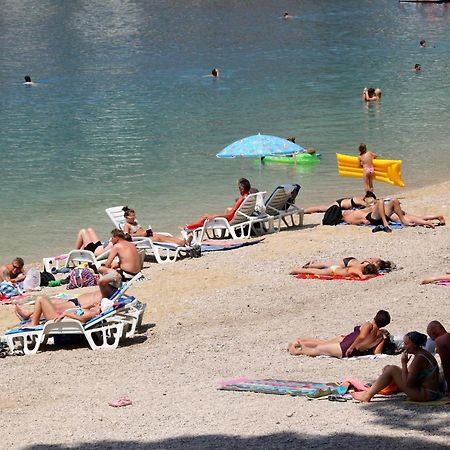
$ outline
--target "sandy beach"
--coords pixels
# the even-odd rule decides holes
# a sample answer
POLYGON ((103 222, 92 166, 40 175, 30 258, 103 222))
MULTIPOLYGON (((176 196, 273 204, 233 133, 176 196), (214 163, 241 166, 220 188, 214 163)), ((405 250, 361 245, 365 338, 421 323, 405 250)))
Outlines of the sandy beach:
MULTIPOLYGON (((305 216, 305 227, 269 235, 259 244, 231 251, 207 253, 198 259, 186 259, 170 265, 145 264, 144 272, 147 279, 131 289, 131 293, 147 304, 143 327, 135 337, 124 342, 117 350, 93 352, 84 345, 69 349, 48 346, 35 356, 7 357, 0 362, 2 369, 0 397, 2 448, 38 449, 93 448, 221 448, 443 448, 448 447, 449 406, 434 407, 409 404, 398 398, 376 400, 370 404, 342 403, 294 397, 216 390, 220 381, 241 376, 323 382, 342 381, 349 376, 369 383, 375 379, 386 364, 400 364, 400 355, 372 360, 339 360, 328 358, 293 357, 286 352, 287 343, 299 335, 329 337, 351 331, 355 325, 372 318, 378 309, 387 309, 393 318, 387 329, 396 336, 412 330, 424 331, 429 320, 438 319, 450 329, 449 286, 419 285, 424 276, 443 274, 450 266, 450 236, 447 226, 430 229, 418 227, 373 234, 369 228, 349 226, 325 227, 320 226, 321 215, 305 216), (364 282, 299 280, 287 275, 292 267, 317 258, 341 258, 346 256, 365 257, 376 256, 392 260, 401 268, 385 276, 364 282), (112 409, 107 402, 126 395, 134 402, 132 406, 112 409)), ((404 209, 414 213, 441 213, 449 220, 450 186, 448 182, 422 189, 401 192, 404 209)), ((11 305, 0 308, 0 332, 17 323, 11 305)), ((304 206, 300 195, 296 204, 304 206)), ((58 292, 48 288, 44 292, 58 292)))

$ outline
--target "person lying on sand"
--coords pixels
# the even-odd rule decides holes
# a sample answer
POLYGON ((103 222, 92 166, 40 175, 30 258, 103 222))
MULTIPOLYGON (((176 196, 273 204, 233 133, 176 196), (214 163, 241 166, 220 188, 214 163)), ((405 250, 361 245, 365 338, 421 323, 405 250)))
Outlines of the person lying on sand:
POLYGON ((379 258, 367 258, 359 260, 354 257, 346 257, 339 260, 317 261, 311 261, 303 265, 302 268, 311 268, 322 269, 329 268, 333 266, 338 266, 342 268, 353 267, 360 267, 363 263, 367 262, 371 264, 375 265, 378 271, 383 270, 388 271, 392 270, 396 265, 392 262, 383 260, 379 258))
POLYGON ((86 322, 100 313, 100 305, 101 297, 94 300, 80 302, 80 299, 75 299, 68 301, 63 301, 57 302, 54 298, 52 302, 47 296, 38 296, 35 301, 33 311, 28 311, 24 308, 16 304, 16 312, 19 317, 23 319, 29 319, 30 321, 26 326, 34 326, 39 325, 42 317, 43 317, 47 320, 59 320, 65 317, 73 318, 82 322, 86 322))
POLYGON ((190 246, 192 239, 192 235, 186 239, 177 238, 177 237, 160 233, 153 232, 151 228, 144 230, 139 224, 136 219, 136 213, 134 209, 129 208, 126 205, 123 209, 124 213, 124 217, 126 221, 123 227, 123 231, 133 237, 150 237, 153 242, 173 243, 179 246, 190 246))
POLYGON ((10 264, 5 264, 0 267, 0 282, 5 281, 13 283, 17 283, 24 280, 26 276, 24 269, 24 260, 19 257, 15 257, 10 264))
POLYGON ((240 191, 240 196, 232 207, 226 208, 224 212, 213 214, 206 213, 196 221, 194 223, 188 224, 183 227, 179 227, 183 230, 189 231, 190 230, 194 230, 203 226, 206 221, 219 217, 224 217, 231 220, 237 210, 245 199, 249 194, 251 190, 251 185, 249 181, 245 178, 241 178, 238 183, 239 193, 240 191))
POLYGON ((378 270, 375 265, 365 261, 364 262, 350 267, 342 267, 338 265, 332 265, 328 267, 324 268, 295 268, 291 270, 290 275, 304 274, 308 274, 330 276, 355 277, 355 278, 366 279, 370 275, 374 275, 378 274, 378 270))
POLYGON ((440 281, 450 281, 450 270, 448 270, 445 275, 442 275, 425 278, 425 279, 421 281, 421 284, 428 284, 440 281))
POLYGON ((341 210, 362 209, 366 208, 370 206, 374 203, 376 199, 376 195, 372 192, 367 192, 365 196, 357 196, 349 198, 345 197, 337 200, 331 205, 318 205, 307 208, 304 209, 304 214, 323 213, 327 211, 327 209, 334 205, 340 206, 341 210))
POLYGON ((341 335, 329 340, 324 340, 304 337, 300 337, 288 345, 289 354, 296 355, 319 356, 324 355, 339 358, 372 354, 378 354, 382 352, 385 340, 382 328, 388 325, 391 319, 389 313, 384 310, 379 310, 371 321, 366 322, 360 326, 356 326, 352 332, 345 336, 341 335))
POLYGON ((402 367, 391 365, 385 366, 382 373, 368 390, 361 392, 356 392, 352 394, 353 398, 362 402, 369 402, 379 392, 393 383, 396 385, 399 391, 406 393, 409 399, 414 401, 423 402, 435 400, 441 397, 439 390, 439 367, 433 355, 424 349, 427 339, 426 335, 413 331, 405 335, 403 340, 405 350, 402 355, 401 359, 402 367), (411 358, 411 354, 414 356, 408 368, 408 363, 411 358))

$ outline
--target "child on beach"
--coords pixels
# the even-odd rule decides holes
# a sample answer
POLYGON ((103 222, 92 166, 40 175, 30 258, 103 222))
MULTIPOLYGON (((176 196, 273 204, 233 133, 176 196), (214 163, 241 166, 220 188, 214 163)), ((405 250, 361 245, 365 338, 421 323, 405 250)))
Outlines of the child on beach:
POLYGON ((373 160, 379 156, 371 151, 368 151, 366 146, 363 142, 359 146, 359 152, 360 154, 358 158, 360 166, 363 168, 363 176, 364 190, 367 192, 373 192, 373 180, 375 173, 374 174, 373 160))

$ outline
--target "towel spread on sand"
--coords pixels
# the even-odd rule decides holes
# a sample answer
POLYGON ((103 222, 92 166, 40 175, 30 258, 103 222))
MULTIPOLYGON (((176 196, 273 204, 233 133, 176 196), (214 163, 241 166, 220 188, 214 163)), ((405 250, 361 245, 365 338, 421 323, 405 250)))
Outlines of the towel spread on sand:
POLYGON ((337 280, 360 281, 366 281, 373 278, 378 277, 384 275, 380 273, 376 275, 369 275, 364 279, 358 278, 360 277, 342 276, 335 275, 331 276, 327 275, 305 274, 301 274, 295 275, 295 278, 302 279, 307 279, 330 280, 337 280))
MULTIPOLYGON (((404 226, 403 224, 398 222, 394 222, 390 221, 389 223, 389 227, 392 229, 400 229, 404 228, 404 226)), ((367 227, 372 228, 372 229, 376 227, 376 225, 368 224, 366 225, 362 224, 360 225, 355 225, 358 226, 363 226, 367 227)), ((339 225, 351 225, 343 221, 338 224, 339 225)))
POLYGON ((323 393, 326 395, 334 394, 335 395, 344 395, 347 391, 349 387, 349 383, 320 383, 300 381, 295 381, 268 379, 255 380, 243 377, 232 380, 222 381, 217 389, 223 390, 238 391, 243 391, 261 393, 282 395, 305 396, 316 397, 323 393))
POLYGON ((433 283, 437 285, 450 286, 450 280, 439 280, 433 283))
POLYGON ((249 240, 232 240, 234 239, 226 240, 215 240, 211 239, 202 241, 201 248, 202 252, 221 251, 230 250, 256 244, 265 239, 263 238, 259 239, 249 240))

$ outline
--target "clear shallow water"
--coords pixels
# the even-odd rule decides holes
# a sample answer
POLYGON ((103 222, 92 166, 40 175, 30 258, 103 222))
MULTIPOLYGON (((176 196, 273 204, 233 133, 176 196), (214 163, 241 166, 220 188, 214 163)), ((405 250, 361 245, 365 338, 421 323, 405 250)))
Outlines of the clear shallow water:
MULTIPOLYGON (((449 9, 447 5, 400 4, 393 0, 286 1, 281 8, 278 2, 261 0, 247 1, 73 1, 69 2, 0 0, 0 155, 2 163, 1 199, 2 205, 0 245, 2 260, 21 254, 29 261, 71 249, 78 228, 92 225, 105 239, 111 227, 103 209, 122 203, 135 207, 142 223, 150 222, 155 229, 175 231, 177 227, 207 211, 220 211, 236 198, 236 179, 245 175, 259 189, 270 190, 279 183, 298 182, 303 186, 301 202, 309 204, 360 191, 361 179, 338 178, 334 152, 355 153, 360 141, 386 158, 404 159, 403 176, 408 187, 447 179, 450 156, 448 149, 450 115, 448 107, 450 57, 449 9), (259 132, 283 136, 295 135, 300 146, 314 147, 323 154, 322 163, 309 172, 294 167, 262 166, 250 160, 217 160, 214 155, 234 140, 259 132), (363 105, 359 97, 364 86, 381 86, 384 95, 380 104, 363 105), (221 69, 221 78, 216 80, 206 76, 214 66, 221 69), (289 22, 279 19, 284 8, 297 17, 289 22), (37 83, 31 87, 21 84, 26 73, 37 83), (430 46, 420 49, 418 41, 424 37, 430 46), (422 64, 421 74, 411 70, 416 62, 422 64)), ((377 182, 377 193, 391 193, 399 190, 377 182)))

